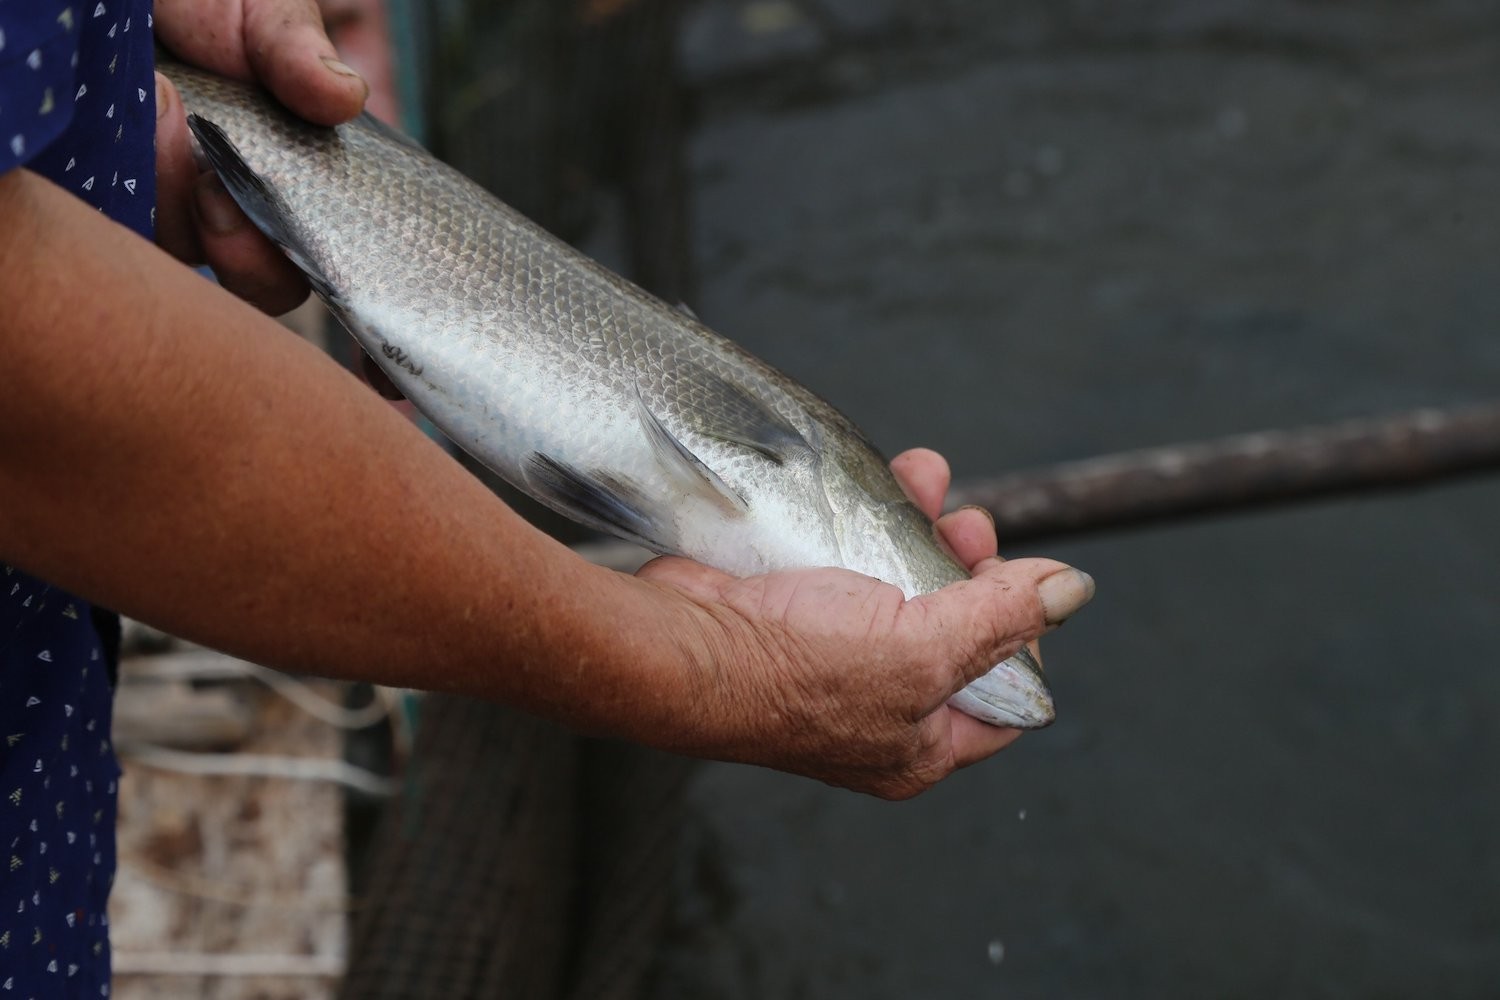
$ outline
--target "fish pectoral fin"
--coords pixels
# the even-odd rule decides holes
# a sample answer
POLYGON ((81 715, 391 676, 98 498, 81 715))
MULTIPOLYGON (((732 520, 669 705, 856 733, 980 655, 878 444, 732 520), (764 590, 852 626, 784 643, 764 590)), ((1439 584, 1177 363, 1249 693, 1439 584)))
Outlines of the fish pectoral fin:
POLYGON ((650 513, 651 504, 637 485, 606 473, 585 471, 535 451, 525 462, 524 473, 528 485, 537 496, 565 515, 596 529, 625 539, 657 551, 668 551, 659 524, 650 513))
POLYGON ((704 368, 696 368, 691 380, 708 393, 704 403, 693 406, 693 418, 704 434, 753 450, 777 464, 785 464, 797 454, 814 450, 804 436, 784 418, 747 390, 704 368))
POLYGON ((189 114, 186 121, 207 158, 235 201, 256 226, 281 249, 303 273, 315 291, 333 306, 338 305, 338 296, 332 283, 313 261, 302 240, 289 223, 291 216, 280 197, 246 162, 220 126, 198 114, 189 114))
POLYGON ((695 497, 712 505, 729 517, 741 516, 749 509, 744 499, 714 473, 663 425, 637 393, 637 415, 650 446, 660 476, 648 484, 601 469, 586 469, 535 451, 524 462, 524 478, 533 494, 566 515, 585 524, 660 552, 676 552, 676 517, 685 497, 695 497))
POLYGON ((636 397, 638 416, 651 445, 652 451, 668 480, 682 494, 699 496, 710 501, 732 517, 742 514, 749 510, 745 499, 732 489, 662 424, 646 404, 637 389, 636 397))

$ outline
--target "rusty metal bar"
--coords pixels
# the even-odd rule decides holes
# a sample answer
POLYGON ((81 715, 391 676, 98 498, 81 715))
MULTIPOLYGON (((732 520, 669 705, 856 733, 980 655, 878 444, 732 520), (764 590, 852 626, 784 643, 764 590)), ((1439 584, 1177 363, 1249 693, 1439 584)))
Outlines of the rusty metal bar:
POLYGON ((1406 488, 1500 468, 1500 403, 1453 409, 1423 409, 1401 414, 1298 429, 1257 432, 1208 441, 1125 452, 979 481, 955 483, 949 505, 978 504, 993 512, 1003 547, 1017 541, 1106 530, 1142 523, 1281 504, 1334 495, 1406 488))

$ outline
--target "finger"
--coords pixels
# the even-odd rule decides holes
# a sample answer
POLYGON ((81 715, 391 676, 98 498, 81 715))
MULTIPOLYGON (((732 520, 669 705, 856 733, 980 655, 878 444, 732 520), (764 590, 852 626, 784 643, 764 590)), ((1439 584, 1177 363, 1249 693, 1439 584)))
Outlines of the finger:
POLYGON ((391 33, 384 0, 320 0, 319 4, 326 30, 344 63, 355 69, 370 84, 371 92, 364 109, 383 121, 399 122, 401 107, 397 98, 390 39, 391 33))
POLYGON ((935 519, 941 514, 945 497, 951 480, 951 472, 947 461, 937 452, 924 448, 914 448, 901 453, 890 464, 891 470, 907 495, 929 518, 935 519))
POLYGON ((257 229, 237 206, 217 175, 210 172, 200 176, 193 186, 193 218, 204 257, 226 289, 270 315, 282 315, 299 305, 307 298, 309 287, 298 269, 257 229))
POLYGON ((955 709, 944 706, 940 711, 948 713, 951 725, 953 757, 956 768, 965 768, 988 758, 1016 741, 1023 733, 1018 729, 994 726, 969 716, 955 709))
POLYGON ((363 77, 340 60, 323 27, 322 19, 314 0, 245 0, 245 48, 253 73, 290 109, 311 121, 327 125, 339 124, 360 114, 370 90, 363 77))
POLYGON ((972 571, 977 564, 986 559, 997 557, 998 544, 993 517, 982 507, 967 506, 936 520, 935 525, 939 537, 948 547, 964 566, 972 571))
POLYGON ((174 85, 161 74, 156 73, 156 165, 158 198, 155 222, 155 234, 158 245, 185 263, 195 266, 203 263, 204 257, 190 203, 191 191, 199 173, 191 151, 191 141, 179 95, 174 85))
POLYGON ((185 61, 236 79, 261 81, 290 109, 313 122, 330 125, 349 120, 361 111, 369 88, 358 74, 337 59, 313 0, 155 0, 155 24, 158 39, 185 61))
POLYGON ((252 79, 252 71, 245 54, 241 0, 155 0, 153 26, 157 40, 186 61, 226 76, 247 81, 252 79))
POLYGON ((912 627, 922 630, 921 642, 932 645, 941 662, 953 665, 952 690, 957 690, 987 672, 993 665, 1014 654, 1019 647, 1066 620, 1093 597, 1094 583, 1088 575, 1054 560, 1022 559, 1006 562, 987 558, 974 567, 974 578, 913 599, 907 606, 916 609, 912 627))

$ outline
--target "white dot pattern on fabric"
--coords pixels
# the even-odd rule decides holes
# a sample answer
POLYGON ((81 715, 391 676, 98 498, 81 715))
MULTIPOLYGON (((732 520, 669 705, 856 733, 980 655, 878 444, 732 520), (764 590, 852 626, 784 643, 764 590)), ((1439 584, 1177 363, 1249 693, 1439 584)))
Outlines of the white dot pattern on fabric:
MULTIPOLYGON (((94 3, 90 17, 79 22, 73 4, 57 0, 32 0, 26 5, 0 0, 0 35, 7 43, 0 47, 0 143, 0 172, 45 156, 62 133, 86 135, 96 128, 109 142, 82 143, 79 148, 126 155, 123 150, 154 139, 154 85, 150 78, 150 48, 129 40, 135 15, 144 13, 151 24, 144 0, 94 3), (132 94, 137 98, 122 104, 119 98, 132 94), (80 54, 86 59, 82 71, 78 70, 80 54)), ((98 170, 80 173, 74 188, 85 200, 137 230, 149 232, 154 223, 154 183, 143 193, 139 171, 125 172, 137 183, 101 185, 98 170)))
MULTIPOLYGON (((106 905, 115 866, 114 824, 119 772, 110 731, 110 663, 88 603, 0 563, 0 925, 0 997, 108 997, 110 976, 106 905)), ((131 29, 136 18, 149 25, 149 0, 0 0, 0 174, 22 164, 68 189, 111 218, 149 237, 155 199, 154 160, 155 103, 150 32, 131 29)))
POLYGON ((11 585, 0 597, 0 729, 5 735, 0 763, 0 829, 12 831, 0 876, 0 962, 13 982, 24 984, 24 995, 73 996, 40 986, 37 977, 66 972, 69 980, 90 990, 107 979, 104 908, 113 868, 113 824, 118 768, 109 752, 109 683, 97 654, 100 640, 91 627, 85 604, 9 567, 0 567, 11 585), (72 822, 78 814, 103 834, 81 839, 72 822), (87 732, 97 733, 92 743, 81 738, 87 732))

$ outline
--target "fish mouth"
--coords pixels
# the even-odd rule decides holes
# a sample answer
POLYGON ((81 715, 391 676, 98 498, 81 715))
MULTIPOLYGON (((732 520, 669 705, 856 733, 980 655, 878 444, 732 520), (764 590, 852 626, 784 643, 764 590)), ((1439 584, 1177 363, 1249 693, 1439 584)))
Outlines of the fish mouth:
POLYGON ((1024 646, 1017 654, 999 664, 950 698, 950 705, 991 725, 1023 729, 1041 729, 1051 724, 1056 716, 1054 703, 1039 664, 1024 646))

